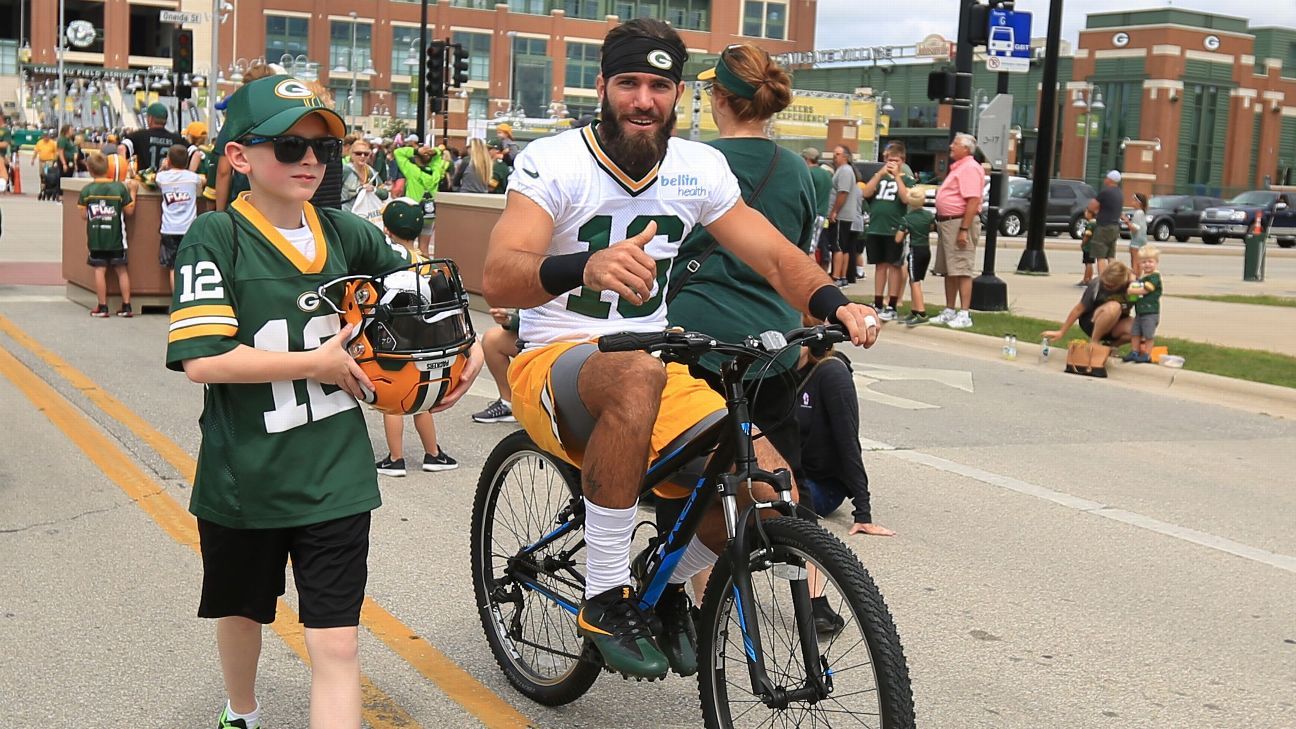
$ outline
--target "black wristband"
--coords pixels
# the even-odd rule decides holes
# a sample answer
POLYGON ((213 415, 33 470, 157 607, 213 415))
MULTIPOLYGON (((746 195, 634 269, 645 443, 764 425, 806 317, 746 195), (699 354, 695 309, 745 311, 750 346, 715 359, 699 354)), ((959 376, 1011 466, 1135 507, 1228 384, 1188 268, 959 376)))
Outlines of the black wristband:
POLYGON ((539 276, 542 287, 552 295, 557 296, 583 285, 583 272, 592 252, 587 251, 571 254, 549 256, 539 266, 539 276))
POLYGON ((844 293, 834 284, 829 283, 822 286, 811 295, 807 307, 811 316, 819 320, 837 323, 834 314, 838 308, 851 303, 844 293))

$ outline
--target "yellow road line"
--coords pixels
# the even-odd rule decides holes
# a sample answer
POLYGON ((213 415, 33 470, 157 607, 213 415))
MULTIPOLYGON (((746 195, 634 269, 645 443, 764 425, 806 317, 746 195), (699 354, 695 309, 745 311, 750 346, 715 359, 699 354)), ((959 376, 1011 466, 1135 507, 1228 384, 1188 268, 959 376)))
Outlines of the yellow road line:
MULTIPOLYGON (((10 381, 106 475, 173 539, 198 551, 199 543, 195 520, 164 488, 159 482, 134 463, 117 442, 107 436, 52 387, 37 376, 8 351, 0 347, 0 374, 10 381)), ((419 726, 413 717, 380 689, 366 676, 362 675, 362 715, 373 729, 405 729, 419 726)), ((294 611, 280 598, 276 622, 270 627, 309 665, 303 629, 294 611)))
MULTIPOLYGON (((362 609, 362 625, 469 713, 490 729, 509 729, 532 726, 532 722, 398 619, 367 596, 362 609)), ((88 400, 126 427, 157 452, 192 484, 197 463, 185 450, 99 386, 95 382, 39 343, 1 314, 0 331, 33 353, 85 395, 88 400)), ((190 540, 176 539, 197 549, 197 537, 192 516, 157 486, 157 491, 177 510, 192 533, 190 540)), ((413 725, 378 723, 367 712, 366 719, 375 729, 413 725)), ((283 617, 274 624, 276 630, 291 647, 292 643, 279 628, 283 617)), ((306 660, 304 644, 296 652, 306 660)), ((366 688, 364 704, 369 705, 370 697, 366 688)), ((392 701, 389 710, 401 711, 392 701)), ((291 625, 299 626, 294 613, 291 625)), ((280 610, 287 609, 281 599, 280 610)))

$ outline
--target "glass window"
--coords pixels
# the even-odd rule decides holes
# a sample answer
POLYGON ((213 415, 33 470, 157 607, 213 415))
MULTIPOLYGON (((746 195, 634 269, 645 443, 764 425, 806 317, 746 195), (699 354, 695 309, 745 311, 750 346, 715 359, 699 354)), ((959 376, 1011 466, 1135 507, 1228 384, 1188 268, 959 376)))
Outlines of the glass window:
POLYGON ((335 21, 330 22, 330 53, 329 68, 342 68, 357 72, 371 66, 372 62, 370 54, 372 30, 371 24, 366 22, 335 21), (354 44, 354 58, 350 55, 354 44))
POLYGON ((497 0, 451 0, 451 5, 457 7, 462 7, 487 10, 493 10, 497 0))
POLYGON ((567 47, 567 57, 565 86, 570 87, 588 89, 595 89, 595 79, 600 70, 600 54, 601 46, 597 44, 568 42, 567 47))
POLYGON ((709 27, 710 0, 665 0, 665 19, 677 28, 708 31, 709 27))
POLYGON ((490 33, 480 33, 456 31, 452 35, 452 41, 461 44, 469 54, 469 80, 474 81, 490 82, 490 65, 491 37, 490 33))
POLYGON ((752 37, 761 37, 773 39, 784 39, 786 30, 787 4, 782 0, 745 0, 744 4, 742 24, 742 35, 752 37))
POLYGON ((423 62, 423 54, 419 47, 420 29, 416 27, 398 26, 392 26, 392 33, 391 74, 396 75, 402 75, 417 76, 420 72, 420 66, 423 62))
POLYGON ((18 70, 17 58, 18 46, 17 40, 0 40, 0 75, 16 75, 18 70))
POLYGON ((599 103, 597 97, 584 97, 566 96, 563 101, 567 108, 567 116, 572 119, 578 119, 584 116, 591 115, 589 116, 597 115, 599 111, 599 103))
POLYGON ((508 0, 510 12, 544 15, 548 14, 548 0, 508 0))
POLYGON ((603 16, 600 10, 600 4, 599 0, 562 0, 561 6, 567 17, 596 20, 603 20, 603 16))
POLYGON ((548 92, 551 85, 552 63, 548 55, 546 39, 515 37, 513 45, 513 64, 511 85, 514 108, 521 108, 529 116, 546 116, 550 99, 548 92))
POLYGON ((1191 124, 1192 137, 1188 146, 1188 163, 1187 182, 1191 184, 1209 184, 1212 178, 1211 173, 1216 154, 1214 138, 1218 114, 1219 88, 1214 86, 1194 85, 1185 90, 1188 96, 1186 108, 1193 110, 1191 124))
POLYGON ((266 19, 266 45, 265 58, 276 62, 286 54, 294 56, 306 54, 308 45, 309 19, 303 18, 268 15, 266 19))

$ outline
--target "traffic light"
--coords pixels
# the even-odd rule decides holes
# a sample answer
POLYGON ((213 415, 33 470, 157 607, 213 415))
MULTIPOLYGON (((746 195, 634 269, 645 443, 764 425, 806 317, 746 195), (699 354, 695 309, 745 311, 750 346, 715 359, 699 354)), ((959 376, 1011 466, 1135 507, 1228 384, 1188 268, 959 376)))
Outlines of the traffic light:
POLYGON ((453 87, 457 88, 461 87, 467 83, 469 79, 469 55, 467 50, 460 43, 455 43, 451 45, 452 53, 452 70, 451 83, 453 87))
POLYGON ((954 71, 946 69, 930 72, 928 76, 927 98, 931 100, 942 101, 953 99, 956 95, 956 75, 954 71))
POLYGON ((193 70, 193 31, 188 29, 176 29, 174 37, 172 52, 172 73, 177 75, 192 74, 193 70))
POLYGON ((443 41, 433 41, 427 46, 424 83, 427 95, 432 99, 444 97, 446 92, 446 84, 445 69, 447 44, 443 41))
POLYGON ((967 5, 967 41, 972 47, 988 45, 989 23, 991 6, 972 1, 967 5))

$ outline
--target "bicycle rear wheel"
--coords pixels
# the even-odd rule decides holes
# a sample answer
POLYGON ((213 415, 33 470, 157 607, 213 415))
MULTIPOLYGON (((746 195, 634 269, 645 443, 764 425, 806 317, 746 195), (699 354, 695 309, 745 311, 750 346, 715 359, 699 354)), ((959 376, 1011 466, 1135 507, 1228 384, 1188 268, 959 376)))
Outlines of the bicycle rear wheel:
POLYGON ((711 729, 738 727, 821 726, 906 728, 915 726, 912 695, 903 649, 888 610, 873 581, 853 553, 833 535, 808 521, 784 517, 761 522, 770 547, 754 546, 749 562, 756 615, 740 617, 730 562, 720 558, 707 585, 699 622, 699 687, 705 726, 711 729), (784 708, 770 707, 752 691, 741 619, 757 622, 767 674, 776 687, 795 690, 808 684, 797 621, 814 619, 810 614, 799 615, 793 604, 793 582, 812 578, 814 567, 825 581, 823 594, 845 625, 830 635, 819 634, 821 673, 831 692, 818 702, 794 701, 784 708))
POLYGON ((475 595, 487 641, 496 660, 511 685, 535 702, 551 706, 569 703, 585 693, 598 676, 600 666, 580 659, 584 640, 577 635, 575 616, 583 595, 584 554, 583 529, 571 526, 580 502, 580 479, 577 470, 540 450, 522 430, 505 437, 491 453, 479 478, 472 517, 471 560, 475 595), (526 555, 524 548, 561 529, 570 529, 545 547, 526 555))

